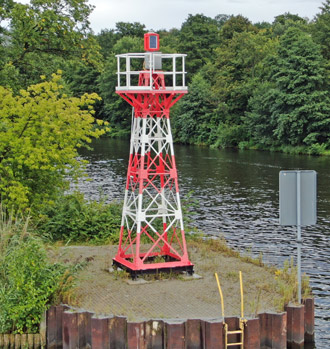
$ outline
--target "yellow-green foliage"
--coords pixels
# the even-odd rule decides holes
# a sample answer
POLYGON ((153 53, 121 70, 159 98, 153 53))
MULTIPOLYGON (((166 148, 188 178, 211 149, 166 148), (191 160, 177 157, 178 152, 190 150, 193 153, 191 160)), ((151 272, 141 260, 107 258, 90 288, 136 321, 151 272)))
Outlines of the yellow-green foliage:
MULTIPOLYGON (((52 199, 59 188, 63 188, 65 184, 64 175, 76 176, 81 165, 76 159, 78 147, 85 146, 89 143, 93 137, 98 137, 106 131, 94 127, 94 116, 93 103, 100 98, 97 94, 85 94, 79 98, 67 96, 64 92, 63 87, 60 83, 62 77, 58 74, 53 74, 50 81, 45 81, 20 91, 18 95, 14 95, 12 91, 0 86, 0 175, 1 179, 0 186, 0 194, 3 202, 7 207, 22 208, 32 207, 36 209, 42 204, 52 199)), ((103 122, 97 120, 98 125, 103 122)))

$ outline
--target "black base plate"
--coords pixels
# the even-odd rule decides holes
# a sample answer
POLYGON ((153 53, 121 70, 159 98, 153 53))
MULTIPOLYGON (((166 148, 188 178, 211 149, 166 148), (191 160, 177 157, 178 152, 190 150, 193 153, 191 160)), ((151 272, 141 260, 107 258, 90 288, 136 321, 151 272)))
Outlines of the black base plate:
MULTIPOLYGON (((113 266, 124 270, 129 273, 131 277, 133 280, 142 275, 146 275, 162 273, 180 273, 185 272, 189 275, 193 275, 194 271, 193 269, 194 265, 187 266, 158 268, 141 270, 133 270, 117 261, 113 260, 113 266)), ((153 260, 152 256, 149 260, 153 260)))

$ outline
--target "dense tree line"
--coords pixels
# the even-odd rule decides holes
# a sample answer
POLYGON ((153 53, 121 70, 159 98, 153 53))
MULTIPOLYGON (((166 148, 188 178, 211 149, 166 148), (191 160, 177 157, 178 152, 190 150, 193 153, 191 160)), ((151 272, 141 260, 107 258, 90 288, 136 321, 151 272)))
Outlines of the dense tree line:
MULTIPOLYGON (((287 13, 277 16, 273 23, 254 23, 242 16, 215 14, 214 19, 201 14, 189 15, 180 29, 159 30, 161 51, 187 53, 187 68, 190 93, 178 103, 173 112, 172 123, 176 142, 224 147, 257 148, 321 154, 330 153, 330 43, 330 0, 326 0, 315 17, 311 20, 287 13)), ((95 104, 97 118, 109 121, 113 136, 129 133, 131 111, 129 105, 115 94, 116 78, 116 66, 115 53, 143 52, 143 34, 148 31, 144 24, 120 22, 113 28, 107 28, 96 34, 92 33, 88 19, 92 9, 86 0, 31 0, 27 6, 11 0, 4 0, 0 9, 0 84, 16 93, 21 89, 41 81, 40 75, 48 76, 59 68, 63 71, 62 82, 68 94, 79 98, 82 94, 95 92, 103 99, 95 104)))

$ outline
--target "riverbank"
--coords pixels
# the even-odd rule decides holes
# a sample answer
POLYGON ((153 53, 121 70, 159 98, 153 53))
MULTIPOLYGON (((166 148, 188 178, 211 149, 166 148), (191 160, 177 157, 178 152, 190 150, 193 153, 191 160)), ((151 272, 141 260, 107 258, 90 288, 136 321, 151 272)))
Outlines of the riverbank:
MULTIPOLYGON (((286 145, 280 146, 271 146, 267 147, 267 146, 256 145, 250 142, 246 141, 242 141, 236 146, 219 146, 216 144, 194 143, 184 143, 176 141, 173 143, 178 146, 193 146, 203 148, 218 150, 227 150, 231 151, 250 150, 259 151, 271 153, 279 153, 291 155, 323 156, 330 156, 330 151, 325 144, 315 144, 312 146, 303 146, 305 145, 297 146, 286 145)), ((130 135, 131 130, 122 130, 101 138, 105 139, 116 140, 118 139, 129 143, 130 135)))
POLYGON ((252 150, 268 152, 272 153, 274 152, 292 155, 297 155, 320 156, 330 156, 330 150, 326 149, 326 145, 318 145, 318 144, 311 146, 290 146, 290 145, 275 147, 263 147, 252 145, 243 141, 238 147, 232 149, 243 150, 252 150))
POLYGON ((188 246, 190 258, 195 265, 195 273, 199 278, 187 277, 181 274, 177 275, 159 274, 153 277, 141 278, 133 282, 124 271, 111 271, 112 259, 116 254, 117 246, 70 246, 60 247, 52 251, 52 259, 64 263, 84 263, 85 267, 77 273, 76 289, 72 293, 70 305, 85 309, 99 315, 113 314, 125 316, 131 321, 140 321, 146 318, 215 318, 221 316, 220 300, 214 274, 218 272, 223 292, 226 316, 240 316, 240 293, 238 272, 242 271, 243 276, 245 316, 253 317, 260 312, 271 311, 282 311, 285 300, 281 290, 283 283, 287 282, 285 288, 289 290, 292 287, 289 280, 281 279, 281 272, 264 267, 261 261, 239 255, 217 240, 212 239, 207 241, 193 240, 188 242, 188 246))

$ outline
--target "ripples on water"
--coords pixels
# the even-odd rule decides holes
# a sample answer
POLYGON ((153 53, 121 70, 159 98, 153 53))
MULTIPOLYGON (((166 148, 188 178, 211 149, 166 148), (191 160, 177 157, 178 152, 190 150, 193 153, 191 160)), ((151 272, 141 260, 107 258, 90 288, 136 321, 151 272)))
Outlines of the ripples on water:
MULTIPOLYGON (((208 234, 223 235, 231 246, 242 251, 251 251, 252 255, 257 256, 262 252, 264 261, 281 267, 284 261, 296 255, 296 227, 281 227, 278 222, 279 211, 278 184, 280 170, 304 169, 316 170, 318 174, 318 220, 316 225, 302 228, 303 243, 302 254, 302 270, 309 275, 315 297, 316 319, 316 343, 318 348, 330 347, 330 282, 329 259, 330 251, 329 240, 330 222, 329 218, 330 208, 330 173, 330 157, 293 156, 284 154, 250 151, 215 150, 191 146, 175 146, 175 152, 179 176, 179 184, 182 198, 193 189, 192 198, 199 202, 199 208, 194 210, 197 214, 193 217, 196 226, 208 234)), ((93 152, 82 152, 81 156, 90 162, 87 168, 87 172, 92 181, 79 184, 79 188, 89 198, 98 199, 101 191, 110 200, 123 200, 129 149, 129 140, 112 140, 104 139, 95 142, 93 152)))

